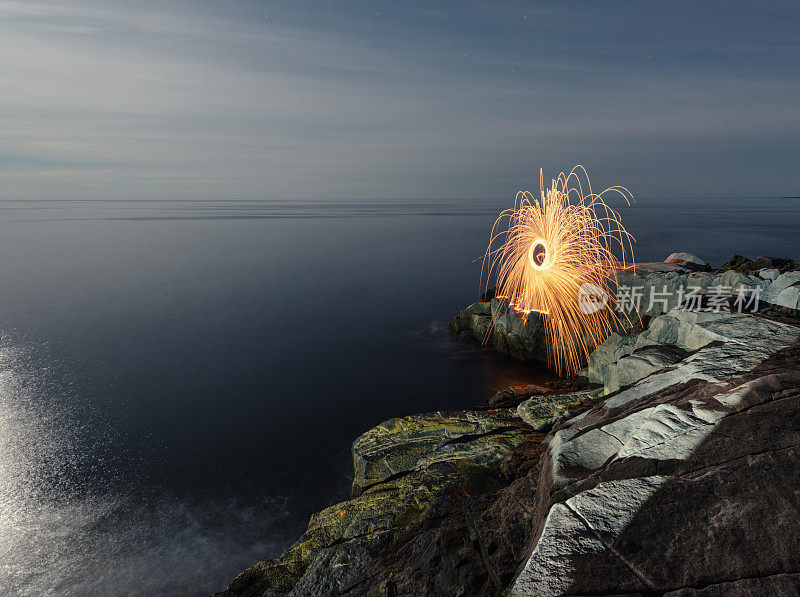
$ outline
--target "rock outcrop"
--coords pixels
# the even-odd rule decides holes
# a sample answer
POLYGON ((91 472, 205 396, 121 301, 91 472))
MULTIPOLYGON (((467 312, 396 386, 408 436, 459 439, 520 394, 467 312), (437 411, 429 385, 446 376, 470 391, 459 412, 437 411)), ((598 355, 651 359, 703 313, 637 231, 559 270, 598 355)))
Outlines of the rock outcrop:
POLYGON ((682 265, 695 270, 700 270, 711 271, 711 266, 703 259, 693 254, 685 252, 677 252, 669 255, 664 261, 666 263, 674 263, 682 265))
POLYGON ((765 270, 775 270, 779 273, 783 273, 787 271, 800 270, 800 260, 796 260, 763 256, 755 259, 750 259, 740 255, 734 255, 730 260, 721 266, 719 271, 724 272, 730 270, 752 275, 756 274, 765 270))
MULTIPOLYGON (((220 596, 432 595, 784 595, 800 593, 800 318, 792 300, 800 275, 781 260, 738 261, 725 272, 701 271, 701 264, 683 256, 670 262, 637 268, 636 276, 650 286, 697 283, 705 292, 717 283, 758 288, 769 301, 759 314, 695 311, 668 304, 644 318, 644 329, 619 330, 590 355, 584 378, 565 380, 557 387, 530 386, 504 389, 474 410, 393 418, 364 433, 353 444, 354 476, 352 498, 312 516, 306 533, 278 559, 258 562, 238 576, 220 596)), ((450 326, 455 336, 476 339, 489 332, 494 348, 520 358, 541 358, 541 323, 535 319, 524 322, 504 311, 501 299, 469 306, 450 326)))
MULTIPOLYGON (((611 291, 615 293, 622 309, 629 313, 637 312, 645 321, 688 303, 705 306, 712 295, 727 296, 727 307, 737 311, 741 306, 752 311, 757 310, 755 305, 780 307, 794 311, 800 309, 800 261, 759 256, 755 261, 737 255, 719 270, 713 272, 704 260, 690 253, 672 253, 664 262, 640 263, 633 268, 615 272, 610 278, 611 291)), ((462 311, 450 322, 449 331, 454 338, 464 341, 479 341, 501 354, 524 360, 546 361, 546 342, 542 319, 536 312, 523 319, 511 312, 502 299, 492 298, 485 302, 474 303, 462 311)), ((484 298, 495 295, 493 288, 484 298)), ((619 328, 618 333, 625 335, 627 331, 619 328)))
POLYGON ((508 309, 507 304, 501 299, 493 298, 487 302, 474 303, 459 313, 449 324, 449 330, 452 336, 462 341, 478 341, 486 344, 501 354, 524 360, 546 361, 546 344, 543 323, 538 313, 532 312, 524 320, 508 309))
POLYGON ((534 422, 541 429, 597 403, 598 390, 578 390, 573 380, 565 385, 571 390, 565 397, 554 394, 554 389, 537 386, 506 390, 493 398, 495 403, 522 403, 515 407, 493 408, 491 402, 480 410, 451 413, 440 412, 391 419, 365 433, 353 443, 354 472, 353 498, 314 514, 303 536, 278 559, 259 562, 239 575, 220 596, 315 595, 496 595, 510 584, 523 562, 533 520, 527 498, 534 493, 536 475, 529 474, 538 464, 543 433, 535 431, 526 421, 534 422), (535 396, 543 401, 535 411, 535 396))
MULTIPOLYGON (((677 311, 657 318, 635 342, 644 346, 669 345, 685 351, 686 357, 648 374, 607 396, 601 405, 569 421, 546 439, 544 460, 534 500, 541 510, 528 561, 512 586, 510 595, 627 594, 718 595, 795 594, 800 586, 800 493, 798 483, 800 466, 800 328, 754 316, 733 314, 696 314, 677 311)), ((621 368, 637 351, 614 364, 621 368)))

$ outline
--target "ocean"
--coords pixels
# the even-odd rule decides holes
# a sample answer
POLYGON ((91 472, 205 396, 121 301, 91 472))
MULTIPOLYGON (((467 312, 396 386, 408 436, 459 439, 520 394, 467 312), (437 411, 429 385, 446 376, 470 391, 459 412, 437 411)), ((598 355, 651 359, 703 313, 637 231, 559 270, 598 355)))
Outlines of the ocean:
MULTIPOLYGON (((276 556, 302 534, 311 513, 347 497, 352 476, 350 445, 358 435, 387 418, 425 411, 470 408, 508 385, 546 382, 550 374, 541 366, 520 364, 497 357, 476 345, 452 343, 447 334, 448 319, 479 296, 481 260, 496 213, 514 204, 512 198, 480 201, 278 201, 256 200, 114 201, 0 201, 0 592, 24 595, 204 595, 224 587, 240 571, 257 560, 276 556)), ((620 207, 623 223, 636 238, 636 261, 660 261, 673 251, 690 251, 719 266, 735 253, 800 258, 800 199, 764 198, 641 199, 632 207, 620 207)))

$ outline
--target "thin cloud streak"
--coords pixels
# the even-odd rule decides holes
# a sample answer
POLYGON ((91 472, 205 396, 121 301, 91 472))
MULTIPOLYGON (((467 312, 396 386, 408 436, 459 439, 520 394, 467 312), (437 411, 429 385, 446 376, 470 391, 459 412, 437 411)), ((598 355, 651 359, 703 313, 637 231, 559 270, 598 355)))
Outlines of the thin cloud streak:
MULTIPOLYGON (((734 44, 708 34, 704 40, 674 39, 674 51, 664 40, 683 23, 664 24, 649 13, 633 16, 654 29, 652 46, 637 33, 634 41, 596 33, 604 15, 573 8, 562 30, 574 32, 567 42, 551 24, 557 12, 508 9, 493 12, 467 3, 461 13, 387 4, 376 9, 356 3, 338 11, 319 5, 228 3, 225 8, 168 2, 164 7, 84 1, 72 4, 0 2, 0 173, 4 197, 73 198, 305 197, 412 198, 505 196, 537 183, 539 166, 549 173, 583 161, 601 183, 624 183, 640 195, 796 194, 799 180, 792 168, 800 151, 800 117, 795 107, 800 87, 794 43, 774 23, 784 14, 765 15, 762 26, 772 30, 760 47, 756 30, 734 44), (755 68, 741 52, 762 53, 763 68, 755 68)), ((741 23, 729 15, 720 28, 734 30, 741 23)))

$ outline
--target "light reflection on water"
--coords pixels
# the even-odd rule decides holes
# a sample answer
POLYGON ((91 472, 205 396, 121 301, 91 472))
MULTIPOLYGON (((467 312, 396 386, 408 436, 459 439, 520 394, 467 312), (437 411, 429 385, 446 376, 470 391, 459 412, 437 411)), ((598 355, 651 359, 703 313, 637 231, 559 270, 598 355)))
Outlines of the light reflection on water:
POLYGON ((108 474, 104 453, 109 438, 97 435, 98 430, 87 426, 70 387, 57 384, 67 378, 64 364, 37 360, 35 347, 22 346, 7 335, 0 338, 0 586, 3 594, 26 595, 206 595, 209 591, 208 578, 227 579, 233 566, 243 567, 278 548, 269 542, 271 531, 286 532, 280 527, 290 515, 283 497, 274 496, 246 504, 235 499, 194 504, 166 493, 145 495, 108 474))
MULTIPOLYGON (((48 347, 25 342, 8 334, 0 337, 0 587, 2 593, 25 596, 66 595, 206 595, 225 586, 238 571, 263 558, 276 556, 303 531, 309 496, 300 503, 288 496, 270 494, 268 486, 260 496, 232 487, 226 499, 203 496, 193 500, 120 474, 114 421, 104 419, 110 415, 95 406, 88 413, 84 385, 74 380, 73 364, 60 361, 48 347)), ((468 367, 495 365, 487 374, 497 387, 529 382, 531 378, 474 345, 464 345, 453 351, 444 323, 434 322, 427 329, 409 334, 405 343, 431 356, 445 354, 468 367)), ((338 472, 342 485, 349 485, 347 474, 338 472)), ((208 484, 216 483, 210 474, 208 484)))
MULTIPOLYGON (((445 327, 456 311, 476 298, 481 257, 496 214, 514 201, 510 198, 493 201, 232 201, 0 201, 0 594, 46 595, 205 594, 220 589, 251 562, 278 554, 301 534, 311 513, 347 496, 352 466, 350 444, 357 435, 387 418, 418 412, 470 408, 508 384, 538 383, 543 371, 493 357, 474 345, 453 345, 445 327)), ((639 239, 634 251, 639 261, 660 260, 673 251, 689 250, 719 266, 734 253, 799 257, 800 200, 752 199, 643 200, 623 213, 623 224, 639 239)))

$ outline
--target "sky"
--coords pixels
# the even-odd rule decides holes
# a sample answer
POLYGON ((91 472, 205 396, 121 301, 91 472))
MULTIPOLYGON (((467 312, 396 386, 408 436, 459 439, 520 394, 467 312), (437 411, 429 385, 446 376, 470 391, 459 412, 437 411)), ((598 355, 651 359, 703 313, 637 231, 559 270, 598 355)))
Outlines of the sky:
POLYGON ((518 190, 538 187, 539 167, 548 179, 580 162, 588 169, 595 187, 623 184, 640 197, 800 196, 800 3, 708 2, 378 2, 73 0, 69 2, 0 0, 0 198, 77 198, 142 199, 233 198, 478 199, 512 196, 518 190))

